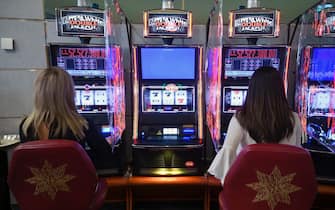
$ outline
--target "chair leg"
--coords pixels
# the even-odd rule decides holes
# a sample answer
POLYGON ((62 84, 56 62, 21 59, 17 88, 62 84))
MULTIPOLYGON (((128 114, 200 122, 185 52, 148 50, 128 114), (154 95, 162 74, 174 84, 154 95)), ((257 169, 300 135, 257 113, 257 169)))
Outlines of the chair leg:
POLYGON ((210 210, 210 190, 206 188, 204 194, 204 210, 210 210))
POLYGON ((133 208, 133 199, 131 187, 128 187, 126 191, 126 210, 132 210, 133 208))

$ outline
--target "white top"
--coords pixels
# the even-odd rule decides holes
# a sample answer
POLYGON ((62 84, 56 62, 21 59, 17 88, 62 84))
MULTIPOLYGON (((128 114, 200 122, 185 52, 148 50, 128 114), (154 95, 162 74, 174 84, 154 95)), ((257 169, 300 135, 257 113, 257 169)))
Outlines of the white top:
MULTIPOLYGON (((222 185, 223 185, 225 177, 229 169, 239 152, 247 145, 252 144, 256 144, 256 141, 250 137, 248 131, 242 128, 235 115, 234 115, 231 120, 229 124, 226 137, 224 143, 222 147, 216 155, 209 168, 208 172, 213 175, 217 178, 221 180, 222 185)), ((300 120, 297 113, 293 113, 294 118, 295 122, 294 129, 292 135, 287 138, 282 139, 279 143, 284 144, 297 145, 297 146, 301 145, 301 138, 302 134, 300 120)))

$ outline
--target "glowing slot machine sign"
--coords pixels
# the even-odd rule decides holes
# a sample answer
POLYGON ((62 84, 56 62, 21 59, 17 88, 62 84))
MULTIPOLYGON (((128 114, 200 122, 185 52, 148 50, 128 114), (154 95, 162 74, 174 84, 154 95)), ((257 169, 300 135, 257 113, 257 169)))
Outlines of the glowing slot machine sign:
POLYGON ((181 38, 192 38, 192 12, 188 11, 181 10, 175 9, 167 9, 159 10, 153 9, 155 10, 150 10, 144 11, 143 16, 144 28, 143 33, 144 37, 157 37, 172 38, 176 37, 181 38))
POLYGON ((228 36, 231 37, 241 38, 256 37, 278 37, 280 30, 280 11, 271 9, 247 8, 249 9, 232 10, 229 14, 229 25, 228 36))
POLYGON ((79 7, 71 7, 67 8, 56 8, 56 19, 58 35, 61 36, 72 36, 93 37, 100 37, 104 36, 105 26, 104 12, 105 11, 91 8, 79 7))

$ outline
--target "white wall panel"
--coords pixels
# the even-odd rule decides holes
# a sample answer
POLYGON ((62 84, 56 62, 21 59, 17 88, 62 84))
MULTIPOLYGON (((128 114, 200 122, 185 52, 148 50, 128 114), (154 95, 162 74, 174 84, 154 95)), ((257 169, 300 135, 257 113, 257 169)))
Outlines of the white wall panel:
POLYGON ((0 69, 20 69, 25 68, 29 69, 34 68, 44 68, 47 66, 45 42, 44 21, 17 20, 9 19, 0 19, 0 37, 8 37, 14 39, 14 50, 9 51, 5 50, 0 50, 0 69))
POLYGON ((33 103, 33 83, 35 79, 36 75, 38 71, 20 70, 10 70, 6 71, 1 69, 0 74, 0 108, 0 133, 9 133, 16 132, 18 128, 19 123, 23 117, 31 112, 33 103))
POLYGON ((0 17, 12 18, 33 19, 43 19, 44 17, 44 6, 43 1, 45 0, 0 0, 0 17))

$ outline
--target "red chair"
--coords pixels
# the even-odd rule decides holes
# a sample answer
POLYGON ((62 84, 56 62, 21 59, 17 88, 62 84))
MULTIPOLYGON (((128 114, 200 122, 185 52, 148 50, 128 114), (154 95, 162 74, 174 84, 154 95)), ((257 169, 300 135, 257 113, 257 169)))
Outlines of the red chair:
POLYGON ((317 186, 314 168, 312 160, 308 152, 302 148, 283 144, 255 144, 246 146, 240 153, 225 177, 223 188, 219 195, 220 210, 310 210, 314 201, 317 190, 317 186))
POLYGON ((33 141, 21 144, 14 149, 9 168, 8 179, 8 184, 18 203, 20 210, 96 210, 102 207, 107 190, 107 185, 104 179, 99 179, 94 166, 85 151, 79 143, 69 140, 41 140, 39 141, 33 141))

